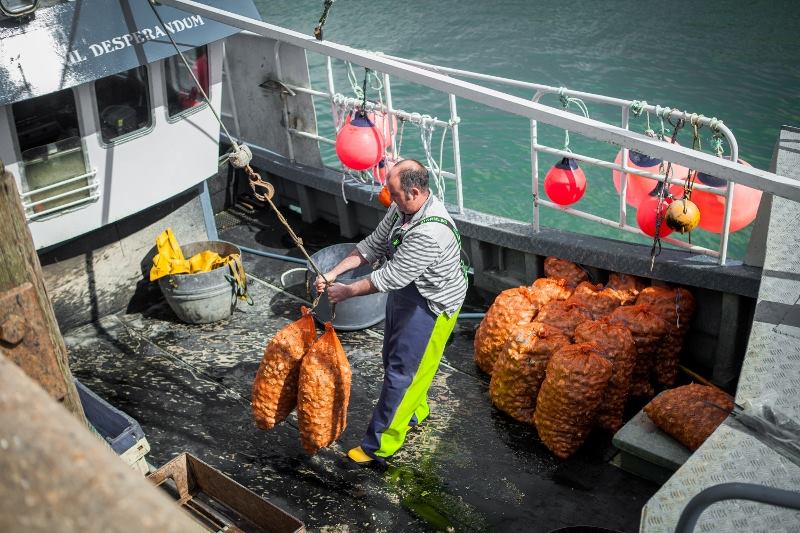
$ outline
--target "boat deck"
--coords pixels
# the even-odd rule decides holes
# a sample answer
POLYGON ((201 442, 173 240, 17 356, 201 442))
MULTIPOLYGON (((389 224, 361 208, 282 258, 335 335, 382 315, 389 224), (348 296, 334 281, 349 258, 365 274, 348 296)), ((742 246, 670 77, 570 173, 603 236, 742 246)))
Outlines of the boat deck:
MULTIPOLYGON (((249 403, 251 385, 266 343, 278 329, 299 317, 299 306, 305 302, 304 273, 294 270, 298 265, 251 255, 244 256, 254 306, 240 303, 231 319, 203 326, 181 324, 163 300, 153 298, 151 306, 138 312, 121 312, 65 333, 74 375, 98 394, 139 421, 152 447, 148 460, 158 466, 186 450, 302 520, 309 529, 329 531, 452 530, 546 531, 581 524, 625 531, 638 531, 641 508, 659 486, 635 477, 609 463, 615 453, 609 434, 595 434, 569 461, 556 460, 540 442, 533 428, 514 421, 490 405, 487 378, 474 365, 472 346, 477 320, 460 320, 430 391, 431 419, 412 433, 385 470, 351 467, 344 452, 359 443, 382 384, 381 327, 339 334, 354 371, 347 429, 340 440, 311 458, 301 449, 295 415, 269 432, 257 429, 252 421, 249 403)), ((217 217, 221 239, 299 257, 272 214, 265 211, 253 217, 235 210, 217 217)), ((309 247, 318 248, 330 244, 334 228, 304 225, 295 217, 288 218, 309 247)))

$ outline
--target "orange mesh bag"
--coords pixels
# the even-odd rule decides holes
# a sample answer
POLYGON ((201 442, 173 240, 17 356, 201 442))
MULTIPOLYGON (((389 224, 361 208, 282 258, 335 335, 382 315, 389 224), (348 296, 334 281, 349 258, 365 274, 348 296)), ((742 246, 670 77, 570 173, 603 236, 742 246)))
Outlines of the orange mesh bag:
POLYGON ((572 296, 573 290, 566 286, 566 282, 561 279, 543 278, 539 278, 529 287, 532 295, 532 299, 539 308, 543 305, 554 300, 564 300, 572 296))
POLYGON ((554 352, 570 343, 570 339, 559 330, 545 324, 530 323, 518 327, 509 338, 501 354, 495 363, 490 385, 490 395, 493 403, 516 420, 525 423, 532 423, 536 401, 549 359, 554 352))
POLYGON ((555 327, 561 330, 567 336, 572 337, 576 326, 580 323, 592 318, 591 313, 583 307, 564 301, 555 300, 548 303, 542 307, 536 317, 535 321, 539 323, 544 323, 555 327))
POLYGON ((636 301, 637 305, 648 305, 657 314, 666 320, 669 325, 669 330, 665 341, 658 349, 652 372, 656 382, 665 386, 672 386, 676 382, 682 348, 695 308, 695 301, 693 295, 686 289, 680 288, 653 286, 642 290, 636 301))
POLYGON ((547 366, 546 375, 540 390, 534 414, 534 422, 542 442, 557 456, 563 459, 573 454, 586 439, 594 421, 612 372, 612 364, 597 352, 595 344, 590 343, 582 343, 563 347, 552 356, 547 366))
POLYGON ((574 292, 565 302, 577 305, 587 310, 594 319, 598 319, 611 313, 613 310, 621 305, 622 300, 614 290, 605 288, 600 284, 595 285, 589 282, 582 282, 576 288, 574 292))
POLYGON ((340 436, 346 427, 347 411, 349 403, 351 382, 351 369, 343 348, 330 322, 325 324, 325 331, 303 357, 300 370, 298 392, 298 418, 301 443, 304 449, 312 456, 320 449, 328 446, 340 436))
POLYGON ((645 281, 633 275, 618 273, 610 273, 608 282, 605 288, 614 290, 621 301, 621 305, 628 305, 633 304, 641 291, 646 288, 645 281))
POLYGON ((301 308, 302 318, 289 324, 276 333, 267 346, 253 382, 251 394, 251 403, 252 411, 257 427, 264 429, 270 429, 285 419, 297 405, 297 388, 300 364, 304 354, 316 339, 316 330, 313 318, 309 309, 304 306, 301 308))
POLYGON ((491 375, 495 362, 511 332, 518 326, 531 322, 538 310, 538 306, 533 303, 530 287, 518 287, 505 290, 498 295, 486 313, 477 330, 474 341, 474 354, 475 360, 480 369, 491 375))
POLYGON ((622 425, 625 404, 629 393, 633 371, 637 355, 633 337, 627 328, 617 323, 610 323, 606 320, 587 321, 578 325, 575 331, 575 343, 581 343, 590 342, 595 344, 598 352, 612 363, 612 374, 603 400, 598 411, 596 423, 597 427, 616 432, 622 425))
POLYGON ((616 308, 607 319, 612 323, 617 323, 627 327, 631 333, 636 346, 637 356, 632 377, 630 395, 644 397, 653 397, 655 391, 650 381, 650 374, 658 349, 663 342, 669 329, 668 323, 652 311, 650 306, 644 305, 633 305, 616 308))
POLYGON ((696 450, 728 416, 734 407, 733 401, 729 395, 714 387, 696 384, 690 384, 665 391, 648 403, 644 408, 645 413, 649 416, 656 425, 692 451, 696 450))
POLYGON ((563 279, 569 288, 574 288, 582 282, 589 280, 588 275, 581 267, 574 263, 566 260, 550 256, 545 259, 544 264, 544 268, 545 276, 549 278, 559 279, 563 279))

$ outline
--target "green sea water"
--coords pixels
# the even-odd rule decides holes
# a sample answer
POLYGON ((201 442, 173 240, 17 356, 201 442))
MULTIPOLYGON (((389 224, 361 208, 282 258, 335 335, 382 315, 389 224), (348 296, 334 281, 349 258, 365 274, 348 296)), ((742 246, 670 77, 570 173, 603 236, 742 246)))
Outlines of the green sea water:
MULTIPOLYGON (((456 0, 392 2, 357 0, 336 0, 323 30, 326 40, 451 67, 666 106, 720 118, 737 136, 740 157, 756 167, 768 170, 781 124, 800 125, 800 2, 789 0, 651 1, 488 1, 456 0)), ((465 207, 525 221, 532 221, 529 121, 459 98, 460 136, 465 207)), ((322 11, 322 0, 255 0, 265 21, 311 35, 322 11)), ((583 165, 588 181, 587 193, 575 207, 611 219, 617 219, 618 201, 609 170, 583 165)), ((449 115, 447 95, 393 78, 394 107, 446 119, 449 115)), ((540 212, 542 225, 645 243, 645 239, 544 208, 540 212)), ((578 152, 612 161, 619 148, 572 134, 569 147, 578 152)), ((405 126, 402 156, 424 159, 417 129, 405 126)), ((619 125, 620 108, 588 103, 590 117, 619 125)), ((308 54, 313 87, 326 91, 323 56, 308 54)), ((731 235, 729 257, 743 257, 751 230, 747 228, 731 235)), ((320 134, 333 137, 330 106, 318 98, 317 107, 320 134)), ((353 95, 343 62, 334 62, 336 91, 353 95)), ((563 130, 540 126, 540 141, 559 148, 563 145, 563 130)), ((717 249, 720 237, 700 230, 693 232, 693 243, 717 249)), ((531 91, 486 84, 491 87, 529 99, 531 91)), ((333 167, 338 162, 331 146, 322 145, 324 160, 333 167)), ((540 153, 542 175, 557 158, 540 153)), ((678 142, 691 147, 692 133, 687 129, 679 133, 678 142)), ((631 130, 644 132, 644 117, 631 119, 631 130)), ((445 149, 443 169, 452 170, 452 153, 445 149)), ((701 148, 709 150, 709 134, 701 130, 701 148)), ((557 96, 548 96, 541 103, 560 107, 557 96)), ((635 210, 629 209, 629 223, 635 225, 635 210)), ((659 131, 659 121, 652 117, 650 126, 659 131)), ((445 195, 454 200, 452 184, 445 195)), ((438 160, 439 132, 434 139, 438 160)), ((377 99, 377 92, 370 90, 367 96, 377 99)), ((355 69, 360 79, 364 69, 355 69)))

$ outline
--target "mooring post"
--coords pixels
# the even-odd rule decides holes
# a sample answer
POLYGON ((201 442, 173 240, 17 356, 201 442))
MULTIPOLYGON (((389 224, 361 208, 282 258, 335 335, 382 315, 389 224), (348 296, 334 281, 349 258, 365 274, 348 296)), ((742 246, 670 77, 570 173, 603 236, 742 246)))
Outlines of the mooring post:
POLYGON ((14 176, 5 170, 0 161, 0 252, 0 340, 0 347, 8 357, 36 381, 54 398, 60 402, 85 425, 86 420, 68 363, 68 355, 43 280, 41 267, 25 217, 14 176))

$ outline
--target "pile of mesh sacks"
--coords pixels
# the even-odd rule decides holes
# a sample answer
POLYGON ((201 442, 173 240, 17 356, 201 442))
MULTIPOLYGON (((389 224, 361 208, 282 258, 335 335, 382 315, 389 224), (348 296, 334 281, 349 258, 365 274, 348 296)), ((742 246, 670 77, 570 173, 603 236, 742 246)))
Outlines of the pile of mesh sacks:
POLYGON ((490 394, 493 404, 518 421, 535 425, 542 441, 557 457, 567 458, 579 448, 594 427, 614 432, 621 428, 626 403, 631 396, 650 400, 658 390, 674 386, 678 374, 679 358, 695 307, 694 296, 685 288, 664 286, 646 286, 642 279, 612 272, 606 285, 591 283, 586 272, 576 264, 549 256, 544 263, 545 278, 537 279, 532 285, 508 289, 499 294, 476 331, 474 347, 475 360, 480 369, 491 375, 490 394))
POLYGON ((287 418, 296 407, 302 447, 311 455, 328 446, 341 436, 346 426, 352 373, 345 352, 331 324, 325 323, 325 332, 317 339, 314 318, 308 308, 301 307, 302 317, 278 331, 268 344, 253 383, 251 398, 252 411, 257 427, 264 429, 270 429, 287 418))

